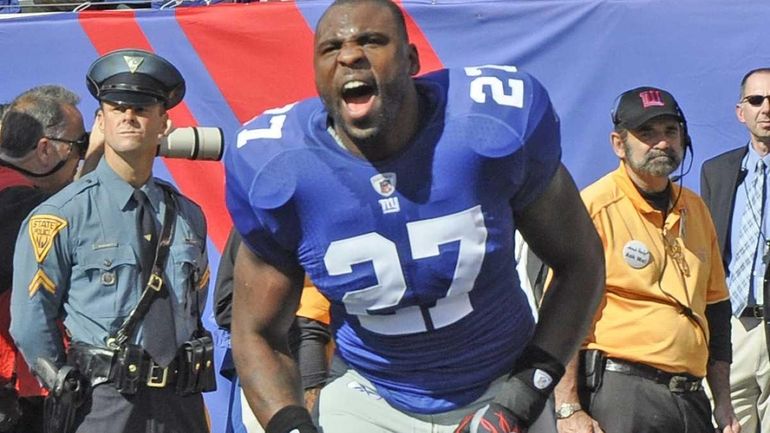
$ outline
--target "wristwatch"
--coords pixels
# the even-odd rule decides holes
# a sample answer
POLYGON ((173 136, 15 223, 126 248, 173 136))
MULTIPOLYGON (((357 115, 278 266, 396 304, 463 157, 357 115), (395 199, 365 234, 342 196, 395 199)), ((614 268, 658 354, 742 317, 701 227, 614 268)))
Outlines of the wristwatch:
POLYGON ((582 410, 580 403, 562 403, 555 412, 556 416, 556 419, 565 419, 573 415, 574 413, 582 410))

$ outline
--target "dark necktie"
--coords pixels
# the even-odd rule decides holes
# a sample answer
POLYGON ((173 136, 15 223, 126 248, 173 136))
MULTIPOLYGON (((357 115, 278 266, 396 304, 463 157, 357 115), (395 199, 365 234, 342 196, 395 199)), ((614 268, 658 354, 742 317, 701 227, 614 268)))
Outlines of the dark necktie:
MULTIPOLYGON (((165 367, 174 359, 177 347, 176 343, 174 319, 171 306, 171 302, 168 288, 163 287, 151 304, 143 320, 143 346, 156 363, 165 367)), ((158 237, 153 216, 153 210, 145 193, 137 189, 132 193, 137 205, 136 212, 138 236, 141 259, 142 291, 146 287, 146 283, 150 277, 155 259, 158 237)))

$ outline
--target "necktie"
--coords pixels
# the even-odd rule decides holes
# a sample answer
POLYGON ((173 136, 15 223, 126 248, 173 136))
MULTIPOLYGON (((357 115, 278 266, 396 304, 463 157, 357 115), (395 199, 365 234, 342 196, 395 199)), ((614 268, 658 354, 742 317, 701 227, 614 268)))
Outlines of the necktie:
MULTIPOLYGON (((174 321, 168 289, 164 287, 156 296, 143 319, 143 346, 156 363, 165 367, 174 359, 177 347, 176 342, 174 321)), ((142 291, 144 289, 152 271, 158 240, 158 235, 155 226, 152 208, 145 193, 137 189, 132 193, 137 205, 136 212, 138 237, 141 259, 142 291)))
POLYGON ((736 262, 730 286, 730 292, 733 314, 738 317, 747 305, 758 244, 760 238, 763 207, 764 202, 765 166, 764 162, 760 159, 757 164, 752 182, 746 186, 746 209, 741 217, 738 247, 734 257, 736 262))

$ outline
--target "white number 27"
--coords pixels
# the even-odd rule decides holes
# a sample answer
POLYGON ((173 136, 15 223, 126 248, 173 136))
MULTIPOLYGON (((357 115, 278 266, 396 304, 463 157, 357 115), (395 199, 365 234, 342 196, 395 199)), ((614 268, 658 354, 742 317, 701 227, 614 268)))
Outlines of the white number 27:
MULTIPOLYGON (((377 281, 376 285, 346 293, 343 298, 348 313, 358 315, 361 325, 370 331, 382 334, 394 335, 426 331, 428 326, 419 305, 397 309, 391 314, 376 314, 382 310, 397 307, 408 289, 395 243, 376 232, 369 233, 332 242, 325 255, 324 260, 329 275, 336 276, 352 273, 352 265, 371 262, 377 281)), ((416 260, 439 256, 441 245, 459 241, 458 255, 453 277, 445 297, 439 299, 434 306, 427 309, 430 321, 435 329, 449 325, 463 318, 473 310, 468 294, 473 288, 482 265, 486 249, 487 232, 480 205, 470 209, 441 217, 406 223, 412 258, 416 260)))
POLYGON ((471 80, 470 91, 470 96, 472 100, 478 103, 485 103, 488 90, 494 102, 500 105, 522 108, 524 103, 524 84, 522 80, 510 78, 505 81, 496 76, 484 75, 482 69, 487 69, 500 70, 508 72, 516 72, 517 68, 513 66, 493 65, 485 65, 481 66, 465 67, 465 74, 470 77, 478 77, 471 80))

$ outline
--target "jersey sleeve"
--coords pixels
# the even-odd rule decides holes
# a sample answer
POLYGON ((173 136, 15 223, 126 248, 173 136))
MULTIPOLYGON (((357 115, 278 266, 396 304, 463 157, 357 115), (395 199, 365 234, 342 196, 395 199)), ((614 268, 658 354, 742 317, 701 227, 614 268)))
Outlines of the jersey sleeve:
POLYGON ((34 211, 30 215, 23 223, 17 239, 14 261, 13 290, 11 297, 11 323, 10 332, 28 364, 32 367, 38 357, 45 357, 58 364, 64 363, 64 351, 60 331, 56 324, 63 299, 68 291, 72 263, 69 245, 69 222, 56 207, 43 204, 34 211))
MULTIPOLYGON (((293 211, 292 197, 295 189, 293 167, 282 146, 282 140, 287 138, 282 135, 277 138, 252 138, 229 148, 225 155, 226 185, 226 203, 235 227, 241 235, 244 244, 264 261, 282 270, 294 269, 299 265, 296 256, 299 228, 297 219, 293 211)), ((246 124, 239 132, 239 136, 256 136, 251 132, 269 128, 271 120, 277 115, 265 114, 246 124)))
POLYGON ((526 116, 522 118, 517 130, 522 131, 520 136, 521 148, 517 166, 523 170, 523 180, 514 197, 511 201, 514 211, 520 211, 531 203, 542 194, 549 184, 560 164, 561 155, 560 124, 547 92, 537 80, 530 76, 527 81, 529 90, 526 94, 525 102, 529 102, 529 109, 525 111, 526 116))
POLYGON ((451 84, 447 104, 447 116, 453 119, 446 122, 444 136, 458 137, 469 145, 476 154, 491 161, 487 170, 500 180, 508 192, 514 211, 519 211, 531 203, 545 190, 559 165, 561 157, 560 128, 559 121, 546 90, 537 79, 510 66, 492 66, 488 65, 454 70, 450 81, 464 85, 451 84))

